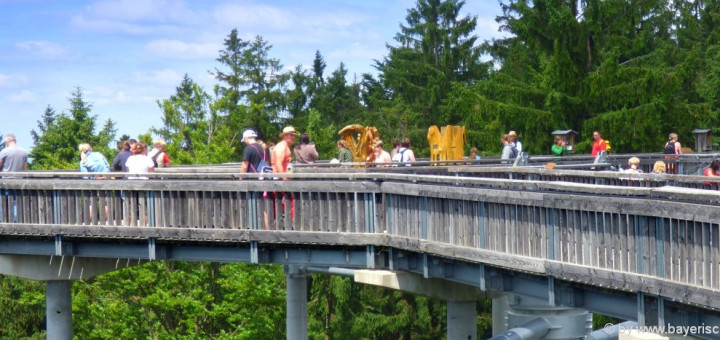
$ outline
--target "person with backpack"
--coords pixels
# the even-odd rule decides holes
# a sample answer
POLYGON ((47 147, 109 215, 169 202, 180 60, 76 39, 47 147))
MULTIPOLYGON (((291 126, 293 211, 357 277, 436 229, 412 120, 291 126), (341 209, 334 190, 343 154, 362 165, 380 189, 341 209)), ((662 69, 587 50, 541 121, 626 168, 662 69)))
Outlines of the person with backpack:
POLYGON ((667 155, 674 155, 664 157, 669 160, 667 163, 667 174, 677 174, 677 170, 675 162, 671 160, 678 158, 676 156, 682 154, 681 145, 678 141, 678 135, 675 133, 669 133, 669 139, 666 143, 664 147, 663 153, 667 155))
POLYGON ((522 144, 521 142, 517 140, 517 133, 514 131, 509 131, 509 133, 508 134, 510 143, 512 143, 517 151, 518 154, 522 152, 523 148, 522 144))
POLYGON ((246 146, 243 152, 243 160, 240 171, 242 173, 268 173, 272 172, 272 169, 267 161, 267 155, 262 145, 257 142, 257 135, 254 130, 248 129, 243 132, 242 141, 246 146))
POLYGON ((666 154, 678 155, 682 154, 681 148, 681 144, 678 141, 678 135, 675 133, 670 133, 668 142, 665 144, 663 153, 666 154))
POLYGON ((393 163, 406 163, 405 166, 411 166, 410 162, 416 161, 413 151, 409 148, 410 146, 410 142, 409 138, 405 137, 400 141, 400 147, 397 151, 394 156, 391 157, 393 163))
POLYGON ((602 137, 598 131, 594 131, 593 133, 593 137, 594 141, 592 147, 591 155, 593 156, 597 156, 600 152, 606 152, 608 148, 608 145, 606 141, 602 139, 602 137))
POLYGON ((158 139, 153 142, 153 150, 148 153, 148 157, 152 158, 155 168, 164 167, 170 167, 170 159, 165 151, 166 147, 166 143, 163 139, 158 139))
POLYGON ((501 138, 501 142, 503 145, 501 156, 502 163, 509 163, 509 160, 515 160, 518 154, 518 151, 515 146, 510 140, 509 134, 503 134, 501 138))

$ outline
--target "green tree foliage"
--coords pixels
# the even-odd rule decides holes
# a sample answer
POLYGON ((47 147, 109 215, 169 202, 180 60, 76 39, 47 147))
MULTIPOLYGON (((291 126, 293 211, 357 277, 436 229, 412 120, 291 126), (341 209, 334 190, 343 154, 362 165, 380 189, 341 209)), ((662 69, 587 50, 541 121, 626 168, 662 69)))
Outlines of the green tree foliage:
POLYGON ((174 164, 217 164, 230 161, 235 149, 231 143, 233 134, 220 118, 209 95, 186 74, 181 84, 176 89, 176 93, 167 99, 157 102, 162 112, 163 127, 151 130, 169 143, 166 150, 172 156, 174 164))
POLYGON ((45 339, 45 334, 44 330, 45 326, 44 320, 45 314, 45 287, 42 282, 32 281, 9 276, 0 275, 0 320, 4 320, 0 324, 0 338, 7 339, 45 339))
POLYGON ((284 277, 280 266, 256 266, 241 264, 227 264, 156 261, 110 273, 76 283, 73 290, 74 333, 76 337, 83 339, 112 338, 199 339, 283 339, 285 321, 284 314, 284 277))
POLYGON ((348 71, 342 62, 337 70, 333 71, 330 77, 316 89, 310 104, 311 108, 318 110, 328 122, 338 126, 342 126, 356 122, 361 117, 365 110, 360 101, 360 93, 358 84, 347 85, 348 71))
MULTIPOLYGON (((224 44, 225 49, 220 51, 220 56, 216 59, 225 70, 217 68, 213 74, 220 83, 215 86, 215 92, 217 99, 214 106, 221 113, 222 123, 227 126, 229 131, 233 132, 229 139, 230 146, 240 142, 240 136, 244 128, 250 127, 255 128, 261 139, 272 139, 279 131, 279 126, 288 120, 286 108, 286 97, 284 93, 290 75, 283 72, 280 61, 269 57, 271 46, 259 36, 252 41, 245 41, 238 37, 237 29, 233 29, 224 44)), ((235 156, 240 158, 241 154, 238 149, 235 156)))
POLYGON ((465 1, 451 0, 418 0, 416 7, 409 9, 406 19, 406 24, 401 24, 401 31, 395 37, 398 46, 389 46, 389 55, 376 65, 382 73, 383 80, 395 99, 406 105, 419 116, 418 126, 426 129, 433 124, 443 125, 457 122, 458 118, 451 112, 440 110, 441 104, 446 99, 453 82, 470 83, 480 80, 486 73, 487 66, 480 61, 480 48, 475 44, 477 37, 473 34, 478 20, 474 17, 461 17, 460 13, 465 1))
POLYGON ((53 109, 49 107, 45 110, 42 120, 38 122, 38 131, 31 131, 34 141, 34 146, 30 155, 33 161, 31 165, 31 169, 77 169, 79 160, 78 144, 89 143, 95 151, 103 153, 107 158, 112 159, 114 146, 108 146, 114 138, 116 132, 113 121, 108 118, 101 130, 95 133, 96 121, 97 117, 90 114, 92 106, 84 100, 82 90, 78 87, 71 93, 69 114, 63 113, 56 116, 53 109))

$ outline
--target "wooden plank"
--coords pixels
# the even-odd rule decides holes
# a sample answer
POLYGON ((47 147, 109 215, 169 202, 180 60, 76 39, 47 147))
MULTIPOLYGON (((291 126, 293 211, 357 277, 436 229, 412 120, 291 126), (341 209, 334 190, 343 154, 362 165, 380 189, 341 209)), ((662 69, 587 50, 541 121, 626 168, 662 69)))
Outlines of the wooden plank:
POLYGON ((677 232, 675 229, 675 224, 673 219, 664 219, 664 223, 663 227, 664 231, 664 241, 663 247, 664 251, 665 277, 674 281, 677 271, 674 267, 674 255, 677 250, 676 245, 674 241, 677 237, 677 232))
POLYGON ((711 287, 714 289, 720 289, 720 259, 718 259, 719 253, 718 249, 720 246, 720 239, 719 224, 710 224, 711 228, 711 233, 710 238, 712 246, 710 252, 710 261, 711 279, 712 283, 711 287))
POLYGON ((644 271, 649 275, 658 276, 657 266, 658 264, 658 253, 657 242, 658 238, 656 222, 658 224, 658 220, 654 218, 649 218, 644 225, 645 229, 643 233, 644 237, 644 246, 646 250, 646 263, 644 267, 644 271))
POLYGON ((711 224, 701 223, 699 225, 701 229, 702 237, 701 235, 702 245, 701 255, 702 260, 700 264, 701 274, 702 272, 700 285, 706 287, 712 287, 710 258, 710 231, 712 227, 711 224))
POLYGON ((626 222, 627 234, 627 264, 626 271, 631 272, 637 272, 637 251, 638 253, 637 244, 637 221, 635 217, 630 215, 625 215, 624 220, 626 222))
POLYGON ((591 216, 590 212, 586 211, 581 211, 581 229, 582 227, 581 240, 582 258, 579 264, 587 265, 591 265, 591 261, 592 262, 590 253, 591 251, 590 244, 591 246, 590 227, 590 220, 591 216))
POLYGON ((561 211, 563 223, 559 227, 559 237, 560 235, 559 243, 560 247, 559 260, 565 262, 569 262, 570 256, 569 249, 569 245, 571 237, 571 227, 572 215, 570 211, 564 209, 561 211))

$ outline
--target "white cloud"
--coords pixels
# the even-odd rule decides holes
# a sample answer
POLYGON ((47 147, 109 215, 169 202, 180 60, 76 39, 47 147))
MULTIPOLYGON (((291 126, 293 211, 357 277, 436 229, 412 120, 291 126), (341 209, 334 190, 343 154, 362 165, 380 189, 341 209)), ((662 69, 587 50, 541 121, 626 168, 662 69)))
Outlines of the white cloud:
POLYGON ((79 28, 96 31, 109 32, 119 32, 138 35, 175 32, 186 26, 199 25, 204 21, 201 12, 188 9, 183 0, 115 0, 109 1, 97 1, 86 7, 82 13, 72 17, 72 24, 79 28))
POLYGON ((27 90, 23 90, 18 93, 7 95, 7 100, 11 102, 22 103, 33 102, 37 101, 37 96, 34 92, 27 90))
POLYGON ((145 50, 149 53, 166 58, 183 59, 206 59, 216 57, 218 52, 223 46, 219 43, 189 43, 178 40, 155 40, 145 44, 145 50))
POLYGON ((46 41, 27 41, 21 42, 15 44, 16 47, 29 53, 40 57, 47 58, 55 58, 67 54, 68 49, 62 45, 46 41))
POLYGON ((133 77, 136 82, 142 84, 149 84, 165 86, 177 86, 181 82, 183 78, 183 74, 180 74, 178 71, 170 69, 166 69, 164 70, 152 70, 141 72, 137 72, 133 73, 133 77))
POLYGON ((277 30, 285 30, 296 24, 294 11, 283 10, 275 7, 264 5, 249 5, 231 4, 217 8, 213 14, 218 23, 224 26, 230 26, 240 28, 249 28, 258 29, 267 28, 277 30))
POLYGON ((0 88, 11 88, 25 85, 29 83, 29 80, 27 76, 23 74, 4 74, 0 73, 0 88))

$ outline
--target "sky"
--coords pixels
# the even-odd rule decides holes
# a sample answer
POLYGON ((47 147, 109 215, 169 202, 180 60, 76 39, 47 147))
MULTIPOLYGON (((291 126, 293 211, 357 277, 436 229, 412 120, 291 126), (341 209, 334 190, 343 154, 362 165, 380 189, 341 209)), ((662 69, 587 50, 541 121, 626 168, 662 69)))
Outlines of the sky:
MULTIPOLYGON (((91 105, 91 115, 97 116, 96 133, 108 118, 116 122, 117 137, 125 134, 135 137, 163 124, 157 101, 171 97, 186 73, 210 94, 216 82, 209 72, 222 67, 215 59, 232 29, 236 28, 241 39, 250 41, 259 35, 272 46, 269 56, 279 60, 288 71, 299 65, 309 70, 316 51, 320 51, 326 63, 325 75, 329 75, 343 61, 351 78, 366 73, 375 73, 372 60, 381 60, 387 53, 386 44, 394 44, 394 38, 409 9, 415 6, 416 0, 99 0, 0 0, 0 129, 0 134, 15 133, 20 146, 32 149, 31 129, 37 130, 37 122, 49 105, 58 114, 68 112, 70 95, 77 88, 81 88, 85 101, 91 105)), ((480 41, 501 37, 495 18, 501 11, 497 0, 467 0, 462 14, 476 16, 478 21, 476 33, 480 41)))

